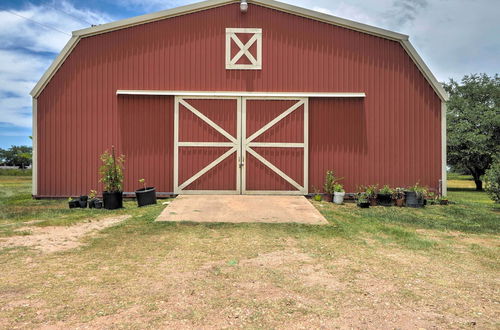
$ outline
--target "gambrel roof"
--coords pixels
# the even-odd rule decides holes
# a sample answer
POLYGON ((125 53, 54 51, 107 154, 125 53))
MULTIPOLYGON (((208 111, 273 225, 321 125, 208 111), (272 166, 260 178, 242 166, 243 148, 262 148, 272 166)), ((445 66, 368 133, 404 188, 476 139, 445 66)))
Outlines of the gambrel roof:
MULTIPOLYGON (((202 2, 144 15, 96 26, 80 30, 74 31, 71 38, 61 52, 41 78, 30 93, 34 98, 38 97, 53 76, 81 39, 92 36, 147 23, 217 7, 233 3, 239 3, 241 0, 208 0, 202 2)), ((248 2, 258 5, 326 23, 369 34, 391 40, 399 42, 427 80, 441 100, 447 100, 448 96, 441 85, 424 62, 410 42, 408 35, 398 33, 349 20, 303 8, 272 0, 251 0, 248 2)))

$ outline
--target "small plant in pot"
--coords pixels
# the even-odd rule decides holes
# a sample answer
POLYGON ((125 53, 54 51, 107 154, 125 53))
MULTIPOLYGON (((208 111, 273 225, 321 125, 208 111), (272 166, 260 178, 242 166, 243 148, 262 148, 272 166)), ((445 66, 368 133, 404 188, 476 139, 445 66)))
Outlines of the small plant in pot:
POLYGON ((443 196, 440 196, 438 197, 439 205, 448 205, 449 203, 449 201, 447 197, 443 196))
POLYGON ((105 151, 100 157, 103 164, 100 168, 101 180, 100 180, 104 185, 103 199, 104 207, 109 210, 118 209, 123 207, 123 191, 122 187, 123 183, 123 172, 124 156, 115 157, 115 151, 113 146, 112 148, 112 153, 105 151))
POLYGON ((320 202, 322 199, 322 197, 320 193, 319 189, 318 189, 315 187, 313 187, 314 194, 313 197, 314 200, 320 202))
POLYGON ((68 205, 70 209, 75 208, 79 208, 80 206, 80 200, 78 199, 74 199, 71 197, 69 197, 68 200, 68 205))
POLYGON ((143 185, 143 188, 139 189, 135 191, 136 196, 138 205, 140 207, 148 205, 157 204, 156 191, 154 187, 147 187, 145 181, 143 178, 138 181, 143 185))
POLYGON ((335 183, 334 188, 334 203, 339 205, 343 204, 344 199, 345 195, 345 191, 342 184, 338 183, 335 183))
POLYGON ((97 197, 97 191, 95 190, 90 190, 88 197, 88 207, 91 208, 95 208, 95 201, 97 200, 96 195, 97 197))
POLYGON ((368 196, 366 192, 360 192, 356 194, 356 196, 357 206, 361 208, 369 208, 370 206, 370 202, 368 196))
POLYGON ((414 185, 415 186, 409 187, 406 192, 405 190, 406 206, 416 208, 423 208, 425 205, 425 197, 427 194, 427 190, 425 187, 419 186, 419 182, 414 185))
POLYGON ((404 188, 395 188, 393 192, 392 197, 395 202, 395 205, 399 207, 403 207, 405 202, 405 192, 404 188))
POLYGON ((425 198, 427 202, 427 204, 432 205, 437 205, 439 203, 438 199, 438 195, 437 195, 433 192, 427 192, 425 198))
POLYGON ((368 199, 370 203, 370 206, 377 206, 377 198, 378 186, 376 185, 369 185, 364 188, 364 190, 368 199))
POLYGON ((79 200, 79 207, 82 208, 87 208, 88 200, 88 196, 84 195, 80 196, 78 200, 79 200))
POLYGON ((378 205, 385 206, 392 206, 393 204, 393 196, 394 190, 389 187, 388 185, 385 185, 378 191, 377 196, 377 201, 378 205))

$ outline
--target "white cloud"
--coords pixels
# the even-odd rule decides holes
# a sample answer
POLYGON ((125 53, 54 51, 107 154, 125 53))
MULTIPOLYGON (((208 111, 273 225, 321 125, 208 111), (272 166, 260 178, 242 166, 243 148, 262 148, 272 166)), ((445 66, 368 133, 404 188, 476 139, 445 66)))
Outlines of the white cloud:
POLYGON ((29 4, 23 9, 10 12, 0 10, 0 122, 25 127, 31 127, 31 100, 29 93, 38 80, 69 39, 72 30, 88 27, 88 23, 99 24, 113 20, 108 15, 84 9, 77 9, 70 3, 65 1, 37 5, 29 4), (28 19, 64 32, 68 35, 42 26, 33 22, 28 19))

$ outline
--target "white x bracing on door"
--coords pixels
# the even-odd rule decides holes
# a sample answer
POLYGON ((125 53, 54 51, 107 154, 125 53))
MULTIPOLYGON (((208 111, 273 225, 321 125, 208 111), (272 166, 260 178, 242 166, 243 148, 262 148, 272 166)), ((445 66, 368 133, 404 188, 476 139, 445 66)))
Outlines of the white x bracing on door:
POLYGON ((179 194, 264 194, 303 195, 308 193, 308 98, 302 98, 222 97, 176 97, 174 113, 174 193, 179 194), (298 125, 303 125, 299 137, 295 137, 293 141, 279 141, 275 142, 269 139, 264 142, 259 142, 259 138, 270 131, 286 118, 290 119, 294 112, 298 125), (247 133, 248 112, 252 101, 262 101, 261 106, 268 101, 275 101, 273 107, 278 101, 278 111, 272 120, 265 119, 264 123, 255 118, 250 118, 259 128, 247 133), (287 171, 286 166, 280 166, 261 154, 261 150, 272 154, 274 150, 293 150, 300 150, 300 159, 294 159, 295 163, 301 162, 299 170, 303 171, 297 180, 297 168, 294 172, 295 178, 287 171), (190 130, 197 130, 199 125, 181 122, 187 120, 187 116, 181 116, 181 111, 188 112, 200 120, 205 130, 209 129, 220 136, 216 141, 209 141, 203 138, 199 140, 187 140, 180 136, 181 127, 191 126, 190 130), (273 189, 274 186, 259 185, 259 176, 249 177, 251 171, 246 163, 248 158, 252 158, 254 168, 263 166, 279 180, 283 182, 281 186, 291 188, 273 189), (227 112, 224 125, 208 115, 206 109, 211 107, 213 115, 217 110, 215 100, 227 100, 219 102, 230 102, 229 108, 225 105, 223 111, 227 112), (209 161, 200 162, 204 165, 186 173, 184 166, 188 166, 201 161, 179 156, 188 154, 190 150, 199 150, 190 157, 201 157, 200 154, 209 154, 209 161), (231 131, 222 127, 233 120, 236 128, 231 131), (249 186, 249 181, 254 182, 253 186, 265 187, 261 190, 249 186), (231 183, 221 183, 223 177, 230 178, 231 183), (206 181, 197 185, 203 188, 195 186, 204 179, 206 181), (279 106, 287 105, 281 110, 279 106), (223 173, 214 174, 218 170, 223 173))

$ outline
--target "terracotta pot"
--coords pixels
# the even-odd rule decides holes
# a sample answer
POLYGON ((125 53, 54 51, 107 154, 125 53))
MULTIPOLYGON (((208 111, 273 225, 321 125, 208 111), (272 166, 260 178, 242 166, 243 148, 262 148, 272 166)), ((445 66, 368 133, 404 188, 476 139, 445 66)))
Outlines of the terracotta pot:
POLYGON ((326 202, 332 202, 332 194, 323 194, 323 200, 326 202))
POLYGON ((405 201, 402 197, 402 199, 396 199, 395 202, 397 207, 403 207, 405 203, 405 201))

